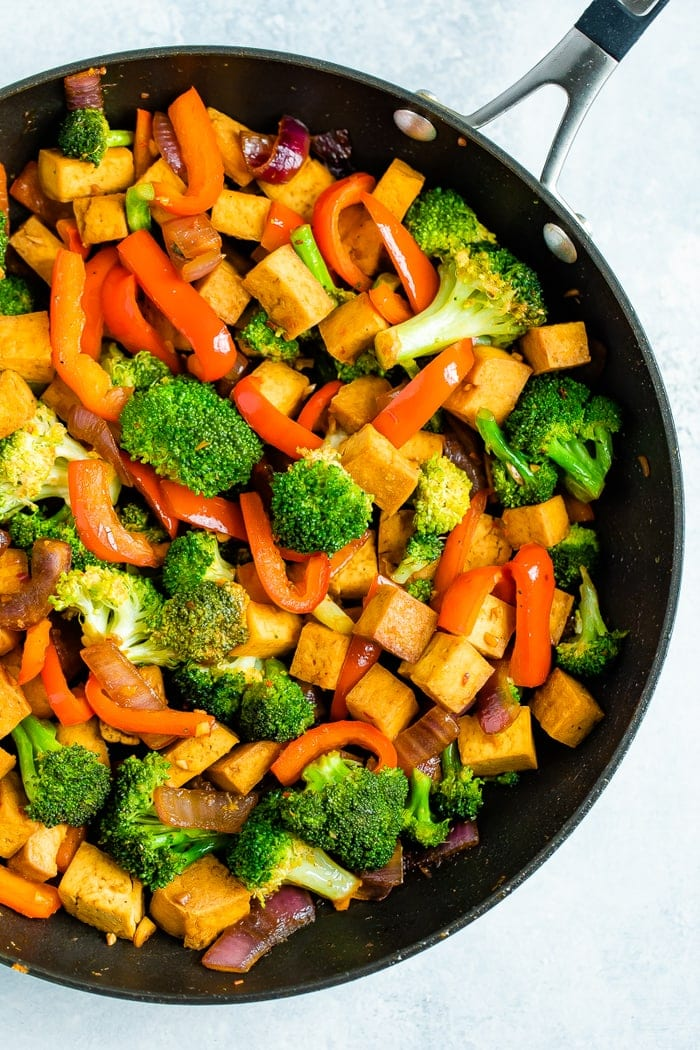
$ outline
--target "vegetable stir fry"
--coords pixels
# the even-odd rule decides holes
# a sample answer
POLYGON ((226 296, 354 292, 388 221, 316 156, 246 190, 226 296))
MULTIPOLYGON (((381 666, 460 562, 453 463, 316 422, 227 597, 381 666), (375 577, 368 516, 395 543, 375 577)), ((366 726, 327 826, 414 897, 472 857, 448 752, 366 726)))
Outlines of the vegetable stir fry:
POLYGON ((194 87, 173 99, 166 113, 137 108, 131 129, 112 130, 99 68, 65 78, 66 112, 55 137, 11 182, 0 168, 0 907, 43 920, 61 908, 105 935, 141 946, 151 935, 178 937, 211 968, 241 973, 323 908, 343 909, 400 892, 405 870, 440 863, 479 842, 477 822, 490 797, 536 772, 540 739, 575 748, 604 716, 594 685, 624 646, 625 630, 610 624, 595 583, 602 552, 595 519, 623 421, 620 407, 580 378, 591 354, 583 321, 550 322, 538 275, 487 228, 456 188, 436 186, 398 157, 382 172, 355 170, 347 131, 308 128, 295 116, 259 132, 208 106, 194 87))

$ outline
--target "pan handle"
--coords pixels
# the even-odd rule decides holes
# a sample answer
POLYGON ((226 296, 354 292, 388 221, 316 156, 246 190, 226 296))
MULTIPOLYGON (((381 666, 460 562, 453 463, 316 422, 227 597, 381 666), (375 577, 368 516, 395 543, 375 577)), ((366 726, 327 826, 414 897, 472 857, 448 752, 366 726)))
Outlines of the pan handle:
POLYGON ((491 101, 465 118, 475 128, 483 127, 542 86, 557 85, 567 94, 567 105, 549 150, 541 176, 541 183, 584 225, 586 220, 574 213, 557 190, 558 180, 573 140, 590 106, 605 82, 627 52, 666 5, 669 0, 593 0, 573 27, 552 50, 521 78, 491 101))

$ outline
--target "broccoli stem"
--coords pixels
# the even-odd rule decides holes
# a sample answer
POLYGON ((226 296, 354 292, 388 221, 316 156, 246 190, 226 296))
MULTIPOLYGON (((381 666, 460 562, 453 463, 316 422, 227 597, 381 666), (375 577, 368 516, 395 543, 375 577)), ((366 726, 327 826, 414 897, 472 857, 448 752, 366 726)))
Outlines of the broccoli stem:
POLYGON ((580 620, 581 630, 577 640, 586 644, 608 634, 608 629, 602 617, 597 591, 586 568, 582 565, 581 574, 580 599, 578 613, 580 620))
POLYGON ((476 415, 476 423, 478 431, 484 441, 487 451, 496 456, 510 471, 514 471, 519 477, 513 476, 515 480, 528 485, 536 484, 536 476, 527 460, 507 443, 502 431, 493 414, 488 409, 480 408, 476 415))
POLYGON ((305 224, 298 227, 292 232, 290 240, 295 252, 330 296, 337 294, 338 290, 333 281, 316 242, 310 224, 305 224))
POLYGON ((57 741, 55 731, 52 727, 42 722, 33 715, 29 715, 12 730, 11 735, 16 747, 21 776, 26 794, 30 803, 35 800, 38 775, 36 767, 36 755, 52 751, 58 751, 62 750, 62 745, 57 741))

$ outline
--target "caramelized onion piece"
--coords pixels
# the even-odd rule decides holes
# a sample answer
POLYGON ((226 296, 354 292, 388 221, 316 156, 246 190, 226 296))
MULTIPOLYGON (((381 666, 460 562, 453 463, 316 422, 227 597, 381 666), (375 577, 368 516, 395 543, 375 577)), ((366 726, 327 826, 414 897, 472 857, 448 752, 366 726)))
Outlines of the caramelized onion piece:
POLYGON ((77 440, 92 446, 99 455, 114 468, 122 484, 126 486, 133 486, 133 481, 122 460, 119 448, 110 427, 106 421, 80 404, 74 404, 69 408, 67 425, 70 433, 77 440))
POLYGON ((155 143, 161 155, 166 161, 175 174, 186 181, 187 177, 187 170, 181 155, 179 143, 172 124, 168 116, 162 112, 155 112, 153 119, 152 133, 155 143))
POLYGON ((66 108, 70 111, 89 108, 103 110, 103 96, 101 80, 106 72, 106 67, 95 67, 64 77, 64 88, 66 108))
POLYGON ((114 641, 108 639, 83 648, 81 652, 82 659, 114 702, 124 707, 152 710, 157 710, 166 706, 165 700, 145 679, 134 664, 123 654, 114 641))
POLYGON ((0 601, 0 627, 12 630, 25 630, 46 617, 51 610, 49 598, 55 590, 57 580, 62 573, 69 570, 71 561, 71 551, 69 545, 61 541, 41 538, 35 541, 32 549, 31 566, 31 579, 18 593, 4 596, 0 601))
POLYGON ((454 824, 444 842, 437 846, 427 850, 417 851, 407 851, 405 858, 406 869, 424 868, 438 865, 444 860, 465 849, 479 845, 479 834, 477 824, 473 821, 461 821, 454 824))
POLYGON ((10 544, 10 536, 8 532, 4 530, 0 529, 0 555, 10 544))
POLYGON ((238 832, 258 801, 258 795, 251 793, 245 796, 226 791, 207 788, 179 788, 163 785, 154 791, 154 804, 159 820, 165 824, 186 828, 196 828, 229 834, 238 832))
POLYGON ((277 136, 266 135, 247 130, 240 133, 240 144, 247 167, 256 178, 272 184, 282 184, 287 182, 295 175, 309 155, 310 145, 310 133, 305 124, 292 116, 286 115, 279 121, 277 136))
POLYGON ((315 907, 309 892, 292 886, 282 886, 279 890, 267 897, 263 906, 258 900, 252 900, 249 914, 223 932, 205 953, 202 959, 203 966, 214 970, 237 973, 247 973, 259 958, 294 932, 313 922, 315 918, 315 907))
POLYGON ((203 213, 190 216, 176 217, 163 223, 161 229, 166 249, 171 261, 183 279, 190 282, 202 278, 212 271, 223 260, 221 235, 213 226, 207 214, 203 213))
POLYGON ((458 737, 459 727, 456 719, 441 707, 434 705, 420 718, 397 736, 394 742, 397 752, 399 765, 408 774, 411 769, 442 753, 448 745, 458 737))
POLYGON ((384 900, 395 887, 402 884, 404 871, 402 846, 399 841, 387 865, 383 867, 363 874, 361 884, 352 896, 356 899, 377 901, 384 900))
POLYGON ((510 726, 520 712, 520 706, 516 697, 513 693, 513 683, 510 677, 508 660, 500 660, 495 665, 494 672, 478 693, 473 710, 484 733, 491 734, 502 732, 510 726))

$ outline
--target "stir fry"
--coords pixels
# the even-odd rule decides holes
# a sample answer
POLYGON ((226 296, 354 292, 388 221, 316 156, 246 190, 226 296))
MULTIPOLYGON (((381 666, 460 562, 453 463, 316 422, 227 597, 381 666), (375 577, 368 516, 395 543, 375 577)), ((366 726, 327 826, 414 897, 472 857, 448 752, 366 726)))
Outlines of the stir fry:
POLYGON ((241 973, 324 908, 344 909, 400 892, 404 875, 479 846, 478 818, 494 793, 517 790, 518 777, 536 775, 540 738, 574 749, 605 716, 593 692, 618 654, 626 632, 607 624, 595 581, 602 549, 595 522, 622 423, 620 407, 580 378, 592 355, 583 321, 550 322, 538 275, 487 228, 456 188, 434 186, 401 158, 379 173, 356 170, 347 131, 308 128, 293 115, 260 132, 207 105, 194 87, 174 98, 165 113, 136 107, 129 129, 111 129, 98 68, 65 79, 65 117, 37 157, 0 184, 0 906, 43 920, 61 908, 108 937, 142 946, 151 935, 179 937, 209 968, 241 973))

